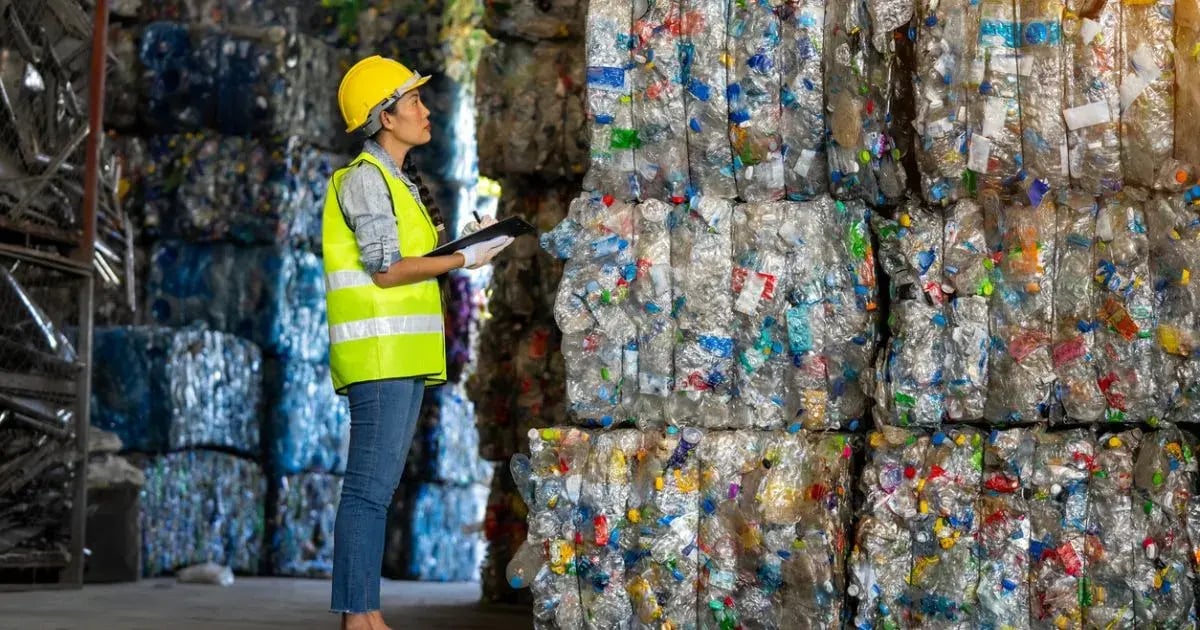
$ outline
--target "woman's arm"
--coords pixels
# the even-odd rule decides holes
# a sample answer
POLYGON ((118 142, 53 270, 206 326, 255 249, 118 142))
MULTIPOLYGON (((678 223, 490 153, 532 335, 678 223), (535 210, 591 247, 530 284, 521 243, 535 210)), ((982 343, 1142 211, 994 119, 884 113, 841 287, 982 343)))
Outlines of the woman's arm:
POLYGON ((382 288, 387 288, 420 282, 434 278, 455 269, 465 266, 467 258, 461 253, 456 253, 446 256, 424 257, 412 257, 404 258, 393 264, 385 271, 376 273, 372 276, 376 285, 382 288))

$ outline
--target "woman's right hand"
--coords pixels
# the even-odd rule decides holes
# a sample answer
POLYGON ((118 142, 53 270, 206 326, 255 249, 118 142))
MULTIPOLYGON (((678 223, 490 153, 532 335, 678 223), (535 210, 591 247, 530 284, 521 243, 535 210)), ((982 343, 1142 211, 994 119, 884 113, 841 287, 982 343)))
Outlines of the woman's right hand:
POLYGON ((513 237, 498 237, 466 247, 456 252, 463 255, 465 261, 463 266, 468 269, 477 269, 491 262, 493 258, 513 242, 513 237))

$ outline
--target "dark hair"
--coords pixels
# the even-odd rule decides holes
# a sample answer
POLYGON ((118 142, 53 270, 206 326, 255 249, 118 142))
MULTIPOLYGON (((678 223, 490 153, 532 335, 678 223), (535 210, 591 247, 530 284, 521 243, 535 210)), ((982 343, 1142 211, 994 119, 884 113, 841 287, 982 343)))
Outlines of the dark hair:
MULTIPOLYGON (((419 201, 424 204, 438 233, 439 244, 445 239, 446 233, 445 221, 438 203, 424 182, 409 152, 401 166, 403 173, 417 186, 420 197, 419 201)), ((396 115, 396 109, 399 104, 399 98, 387 110, 391 115, 396 115)), ((378 143, 385 130, 381 129, 372 137, 378 143)))

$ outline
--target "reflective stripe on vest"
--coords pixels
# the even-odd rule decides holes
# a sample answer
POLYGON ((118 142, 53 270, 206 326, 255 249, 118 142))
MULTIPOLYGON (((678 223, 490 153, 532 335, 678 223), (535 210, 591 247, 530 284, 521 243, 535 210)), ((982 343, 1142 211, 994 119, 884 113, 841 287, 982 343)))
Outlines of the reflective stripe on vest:
POLYGON ((370 154, 364 152, 347 167, 334 173, 327 193, 322 226, 330 350, 331 377, 337 390, 343 394, 352 383, 397 378, 424 378, 429 385, 445 382, 445 343, 440 293, 436 280, 385 288, 379 287, 363 268, 355 235, 347 224, 337 196, 342 180, 351 168, 366 163, 378 169, 387 184, 397 222, 401 257, 423 256, 437 246, 438 235, 427 213, 407 186, 370 154))
POLYGON ((372 337, 381 337, 395 335, 407 335, 429 333, 443 334, 443 317, 439 315, 410 315, 372 318, 343 323, 330 326, 330 337, 333 344, 359 340, 372 337))

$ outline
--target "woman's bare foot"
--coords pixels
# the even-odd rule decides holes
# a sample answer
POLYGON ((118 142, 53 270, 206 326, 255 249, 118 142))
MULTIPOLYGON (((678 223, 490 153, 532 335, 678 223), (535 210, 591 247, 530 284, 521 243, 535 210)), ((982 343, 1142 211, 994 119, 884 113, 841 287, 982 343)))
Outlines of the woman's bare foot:
POLYGON ((372 621, 371 630, 393 630, 384 622, 381 611, 373 611, 369 613, 372 617, 372 621))
POLYGON ((349 613, 343 613, 341 621, 341 630, 377 630, 378 626, 374 622, 373 613, 359 613, 355 614, 349 613))

